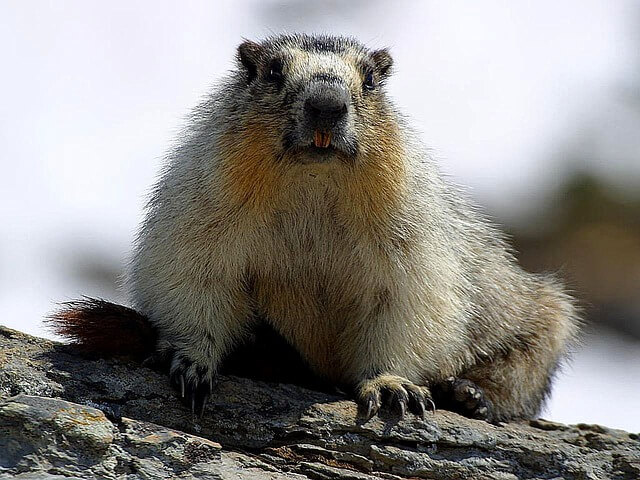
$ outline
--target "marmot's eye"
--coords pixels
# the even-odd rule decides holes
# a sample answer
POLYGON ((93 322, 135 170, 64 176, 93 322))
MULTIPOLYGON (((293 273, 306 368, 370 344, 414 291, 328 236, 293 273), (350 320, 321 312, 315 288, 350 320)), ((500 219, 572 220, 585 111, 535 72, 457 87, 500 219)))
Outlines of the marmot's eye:
POLYGON ((372 71, 368 71, 365 75, 365 79, 363 85, 364 88, 368 90, 372 90, 376 87, 375 82, 374 75, 372 71))
POLYGON ((268 81, 275 82, 280 82, 283 77, 282 66, 282 62, 277 59, 273 59, 269 65, 266 76, 268 81))

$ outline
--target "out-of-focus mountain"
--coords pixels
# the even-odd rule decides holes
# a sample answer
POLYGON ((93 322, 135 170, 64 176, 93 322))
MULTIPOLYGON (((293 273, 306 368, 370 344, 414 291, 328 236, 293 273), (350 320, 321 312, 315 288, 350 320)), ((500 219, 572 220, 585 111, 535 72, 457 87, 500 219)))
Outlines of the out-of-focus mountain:
POLYGON ((518 257, 525 268, 532 271, 558 271, 576 293, 584 308, 588 321, 613 327, 640 339, 640 194, 634 198, 620 192, 590 174, 575 173, 563 186, 556 196, 540 213, 541 229, 513 231, 518 257))

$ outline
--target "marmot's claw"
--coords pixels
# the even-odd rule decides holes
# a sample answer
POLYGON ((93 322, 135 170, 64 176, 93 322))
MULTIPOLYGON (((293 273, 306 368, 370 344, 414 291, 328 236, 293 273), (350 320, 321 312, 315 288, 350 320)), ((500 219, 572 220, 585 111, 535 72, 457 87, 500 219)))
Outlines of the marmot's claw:
POLYGON ((435 413, 435 406, 431 398, 430 392, 426 387, 422 387, 411 384, 405 384, 404 387, 407 391, 409 395, 409 401, 410 409, 417 414, 423 417, 428 409, 429 410, 435 413))
POLYGON ((213 375, 209 368, 204 367, 195 363, 182 354, 176 353, 172 362, 170 374, 170 380, 172 385, 178 392, 183 403, 191 410, 192 414, 197 414, 202 418, 206 405, 207 401, 212 391, 213 385, 213 375))
POLYGON ((470 380, 462 378, 450 377, 434 387, 434 394, 440 407, 459 413, 468 417, 489 421, 491 421, 492 415, 492 403, 486 398, 482 389, 470 380))
POLYGON ((211 389, 211 385, 207 382, 201 383, 191 390, 188 395, 191 397, 191 410, 192 414, 196 415, 200 418, 202 418, 206 407, 207 402, 209 398, 209 390, 211 389))
POLYGON ((390 402, 396 409, 400 414, 401 417, 404 417, 405 413, 406 413, 409 401, 409 395, 404 387, 402 387, 393 391, 392 398, 390 402))
POLYGON ((365 415, 364 415, 367 420, 371 418, 379 411, 380 405, 380 401, 375 399, 374 396, 371 396, 367 399, 366 404, 366 408, 365 415))
POLYGON ((364 417, 368 419, 374 416, 379 410, 382 404, 388 407, 395 409, 402 418, 408 410, 423 417, 426 410, 426 403, 433 405, 428 387, 418 386, 406 379, 395 375, 381 375, 372 379, 365 380, 358 385, 356 389, 356 395, 358 403, 364 407, 364 417))

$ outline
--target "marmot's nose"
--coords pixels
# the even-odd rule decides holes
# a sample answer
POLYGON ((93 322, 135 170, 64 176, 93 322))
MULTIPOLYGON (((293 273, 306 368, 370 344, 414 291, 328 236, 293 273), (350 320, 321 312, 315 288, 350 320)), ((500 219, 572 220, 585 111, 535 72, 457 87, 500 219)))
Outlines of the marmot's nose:
POLYGON ((337 88, 329 88, 316 92, 305 101, 305 115, 314 127, 328 129, 332 127, 346 116, 348 109, 347 105, 349 100, 348 93, 342 88, 337 88))

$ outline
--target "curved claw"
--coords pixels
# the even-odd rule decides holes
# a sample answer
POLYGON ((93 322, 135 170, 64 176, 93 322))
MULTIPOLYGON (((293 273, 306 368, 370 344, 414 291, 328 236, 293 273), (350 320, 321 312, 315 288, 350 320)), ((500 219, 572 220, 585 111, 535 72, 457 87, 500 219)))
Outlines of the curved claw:
POLYGON ((395 405, 396 405, 400 413, 400 417, 403 418, 407 410, 409 399, 407 392, 403 389, 399 389, 398 391, 394 392, 395 405))
POLYGON ((214 379, 212 371, 210 367, 199 365, 189 359, 186 355, 178 353, 174 353, 171 369, 170 378, 172 386, 176 389, 182 401, 191 411, 193 415, 197 414, 202 417, 209 397, 212 392, 214 379))
POLYGON ((209 399, 212 386, 210 382, 204 381, 196 385, 190 385, 187 392, 187 401, 193 415, 198 415, 199 418, 202 418, 208 401, 209 399))
POLYGON ((372 399, 368 399, 365 413, 365 417, 368 419, 372 418, 375 413, 375 405, 372 399))
POLYGON ((401 418, 405 416, 406 411, 407 407, 405 402, 401 400, 397 400, 399 401, 397 402, 401 418))
POLYGON ((428 389, 424 387, 420 387, 415 385, 405 385, 404 388, 408 390, 410 403, 409 404, 411 411, 424 418, 426 411, 432 409, 435 411, 435 407, 428 389))
POLYGON ((435 413, 436 409, 436 408, 435 404, 431 398, 428 398, 427 401, 429 405, 429 409, 428 409, 431 413, 435 413))
POLYGON ((426 409, 425 399, 425 395, 420 392, 409 391, 409 404, 410 410, 420 417, 424 418, 425 413, 426 409))
POLYGON ((372 395, 366 400, 366 406, 365 417, 368 421, 370 419, 378 413, 380 406, 380 402, 372 395))

